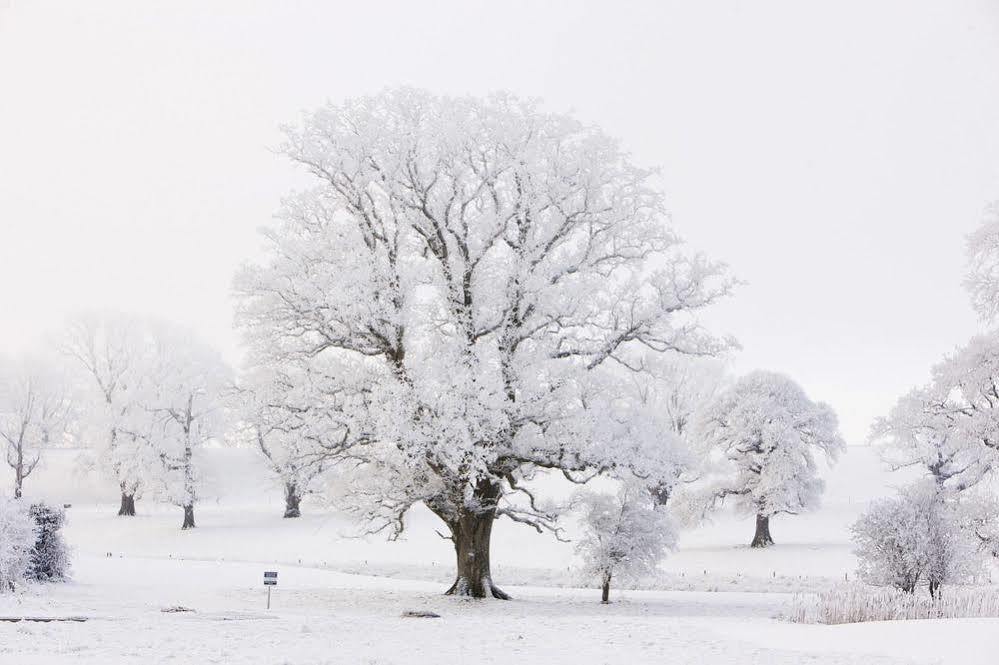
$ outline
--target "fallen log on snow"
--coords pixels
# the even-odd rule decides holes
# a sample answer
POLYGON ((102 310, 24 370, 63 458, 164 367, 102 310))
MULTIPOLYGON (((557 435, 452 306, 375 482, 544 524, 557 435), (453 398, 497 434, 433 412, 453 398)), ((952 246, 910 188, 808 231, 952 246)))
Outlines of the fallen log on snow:
POLYGON ((0 622, 9 622, 13 623, 24 622, 86 622, 90 617, 77 616, 61 617, 8 617, 0 616, 0 622))

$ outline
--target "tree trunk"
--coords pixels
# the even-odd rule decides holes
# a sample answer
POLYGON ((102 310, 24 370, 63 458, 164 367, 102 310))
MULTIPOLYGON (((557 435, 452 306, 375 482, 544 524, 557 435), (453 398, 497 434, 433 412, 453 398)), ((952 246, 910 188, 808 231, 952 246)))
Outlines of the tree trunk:
POLYGON ((450 525, 456 553, 456 579, 445 595, 450 595, 483 598, 492 597, 507 600, 510 596, 492 584, 490 565, 490 543, 492 524, 496 516, 491 512, 484 514, 467 513, 450 525))
POLYGON ((286 506, 283 518, 297 518, 301 516, 300 509, 301 496, 299 495, 297 487, 295 483, 286 483, 285 488, 285 496, 286 506))
POLYGON ((17 462, 14 467, 15 475, 14 498, 18 499, 22 498, 22 490, 25 473, 24 475, 23 454, 21 448, 17 447, 17 462))
POLYGON ((193 397, 189 397, 187 407, 184 429, 185 434, 184 463, 183 469, 184 473, 184 497, 186 501, 184 505, 184 518, 182 529, 195 528, 194 509, 194 501, 196 497, 194 480, 193 459, 193 450, 191 440, 191 425, 193 421, 192 410, 192 403, 193 397))
POLYGON ((670 495, 670 487, 665 484, 661 484, 654 487, 650 488, 650 493, 656 505, 661 506, 667 505, 670 495))
POLYGON ((121 485, 121 505, 118 509, 118 517, 135 517, 135 491, 129 492, 123 482, 121 485))
POLYGON ((449 527, 456 554, 456 578, 454 583, 445 593, 449 595, 478 598, 494 598, 507 600, 511 597, 493 584, 490 567, 490 547, 491 531, 496 515, 496 502, 500 494, 500 488, 491 482, 484 480, 479 482, 473 497, 477 505, 482 507, 478 511, 462 510, 457 518, 447 522, 449 527))
POLYGON ((756 532, 750 546, 756 548, 763 548, 774 544, 769 529, 769 521, 770 517, 758 514, 756 518, 756 532))
POLYGON ((135 500, 134 493, 129 494, 123 490, 121 493, 120 507, 118 512, 118 516, 127 516, 131 517, 136 515, 135 506, 135 500))
POLYGON ((606 604, 610 602, 609 597, 611 578, 611 572, 606 570, 603 576, 602 591, 602 603, 606 604))

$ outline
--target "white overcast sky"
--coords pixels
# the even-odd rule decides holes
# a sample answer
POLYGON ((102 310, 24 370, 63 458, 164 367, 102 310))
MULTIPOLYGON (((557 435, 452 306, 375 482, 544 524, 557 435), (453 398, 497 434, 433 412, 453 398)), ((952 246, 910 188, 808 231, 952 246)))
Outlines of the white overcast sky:
POLYGON ((403 83, 449 93, 484 93, 500 89, 542 98, 552 110, 573 111, 621 139, 641 165, 660 165, 676 228, 697 248, 727 262, 748 285, 708 320, 743 343, 735 369, 770 368, 786 372, 838 409, 850 442, 863 441, 869 422, 910 386, 925 380, 932 363, 980 328, 961 288, 964 235, 977 225, 986 202, 999 197, 999 0, 625 2, 293 2, 0 0, 0 349, 25 349, 77 308, 108 307, 154 313, 194 327, 236 359, 239 345, 231 329, 230 280, 235 267, 261 247, 256 228, 268 222, 281 196, 298 180, 293 170, 268 150, 279 141, 278 125, 319 104, 403 83))

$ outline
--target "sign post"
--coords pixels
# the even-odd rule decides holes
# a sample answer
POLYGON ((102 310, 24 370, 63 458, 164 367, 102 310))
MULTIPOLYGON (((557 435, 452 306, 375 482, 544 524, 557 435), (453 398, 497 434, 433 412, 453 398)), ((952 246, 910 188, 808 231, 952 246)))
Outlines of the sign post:
POLYGON ((264 584, 267 588, 267 609, 270 609, 271 603, 271 587, 276 586, 278 574, 277 571, 264 571, 264 584))

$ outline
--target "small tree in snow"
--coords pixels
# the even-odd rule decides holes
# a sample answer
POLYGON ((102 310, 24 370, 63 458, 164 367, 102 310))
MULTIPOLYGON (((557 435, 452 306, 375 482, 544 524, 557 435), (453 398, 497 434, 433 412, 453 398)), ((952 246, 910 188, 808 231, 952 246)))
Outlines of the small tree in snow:
POLYGON ((11 591, 26 579, 31 563, 32 550, 35 544, 38 527, 29 514, 27 505, 22 501, 0 497, 0 593, 11 591))
POLYGON ((584 534, 577 546, 577 551, 583 558, 585 575, 601 579, 602 601, 608 603, 612 578, 634 579, 653 574, 659 562, 676 544, 675 530, 666 510, 649 497, 647 488, 635 482, 626 482, 616 495, 587 492, 578 494, 576 501, 581 510, 584 534))
POLYGON ((0 443, 5 449, 5 461, 14 473, 14 498, 22 497, 24 482, 38 466, 45 448, 62 444, 70 429, 73 415, 68 384, 56 369, 34 357, 28 357, 0 365, 0 443))
POLYGON ((769 529, 770 517, 781 513, 796 514, 816 508, 825 485, 818 475, 813 452, 819 451, 834 460, 845 445, 839 433, 836 415, 827 404, 812 402, 798 384, 781 374, 758 371, 744 377, 722 395, 707 409, 702 431, 707 443, 717 448, 723 457, 720 467, 708 480, 709 508, 732 497, 740 510, 756 515, 756 530, 751 547, 764 547, 774 544, 769 529))
POLYGON ((32 549, 28 577, 33 580, 43 582, 65 580, 69 572, 69 549, 62 537, 61 530, 65 520, 65 513, 63 509, 40 503, 30 506, 29 514, 37 526, 37 537, 32 549))
POLYGON ((932 481, 924 481, 902 490, 896 498, 875 501, 852 527, 859 565, 858 574, 863 581, 871 584, 894 587, 910 593, 921 583, 926 583, 932 596, 937 597, 942 585, 970 581, 981 571, 980 545, 969 525, 966 507, 932 481))

